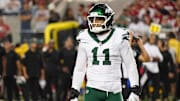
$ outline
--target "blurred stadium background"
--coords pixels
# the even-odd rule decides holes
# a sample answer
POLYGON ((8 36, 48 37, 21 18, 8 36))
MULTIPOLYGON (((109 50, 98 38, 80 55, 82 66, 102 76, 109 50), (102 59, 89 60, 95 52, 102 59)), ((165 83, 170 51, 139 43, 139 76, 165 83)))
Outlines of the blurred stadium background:
MULTIPOLYGON (((39 45, 39 49, 41 50, 48 46, 48 42, 51 40, 55 40, 55 46, 58 51, 61 51, 67 38, 67 37, 71 36, 74 40, 79 31, 83 29, 87 28, 87 22, 86 18, 88 10, 94 3, 99 2, 103 2, 107 3, 112 7, 116 14, 114 18, 115 22, 114 21, 115 26, 122 27, 126 28, 135 33, 138 33, 142 35, 145 43, 149 35, 153 33, 157 35, 159 39, 162 39, 165 43, 169 43, 169 47, 175 49, 175 58, 174 62, 175 66, 169 68, 174 68, 173 77, 168 76, 168 79, 176 79, 170 83, 171 86, 168 92, 169 97, 171 101, 175 98, 176 82, 177 78, 176 74, 179 74, 179 69, 178 64, 180 64, 180 4, 180 0, 0 0, 0 38, 1 46, 3 49, 3 41, 7 40, 11 41, 15 50, 19 56, 23 58, 24 53, 27 51, 29 42, 32 38, 36 38, 39 45), (170 40, 168 36, 173 34, 175 37, 174 42, 170 43, 170 40)), ((5 97, 4 89, 6 85, 3 85, 3 77, 1 74, 0 89, 0 94, 3 99, 5 97)), ((153 93, 153 87, 149 86, 149 93, 153 93)), ((84 85, 82 85, 82 95, 84 91, 84 85)), ((74 48, 78 44, 74 41, 74 48)), ((84 99, 81 95, 80 99, 84 99)), ((163 90, 159 92, 162 94, 163 90)), ((149 101, 147 97, 145 100, 149 101)), ((2 66, 1 71, 2 73, 2 66)))

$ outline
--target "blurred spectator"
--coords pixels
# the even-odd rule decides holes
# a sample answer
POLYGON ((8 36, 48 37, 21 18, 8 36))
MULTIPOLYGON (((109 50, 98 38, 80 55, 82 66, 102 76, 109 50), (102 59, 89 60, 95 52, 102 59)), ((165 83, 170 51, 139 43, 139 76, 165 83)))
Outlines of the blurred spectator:
POLYGON ((167 29, 168 29, 172 28, 171 24, 169 22, 168 16, 163 16, 163 18, 161 24, 162 28, 167 29))
MULTIPOLYGON (((24 68, 23 67, 24 74, 25 80, 26 78, 26 83, 24 89, 23 87, 23 92, 25 101, 30 101, 30 97, 28 96, 31 96, 31 99, 34 101, 38 101, 40 94, 40 87, 39 89, 40 84, 39 84, 41 80, 45 80, 45 73, 44 69, 42 56, 40 52, 37 49, 37 41, 36 39, 32 39, 31 42, 29 51, 27 51, 23 60, 22 61, 24 68)), ((44 85, 45 87, 45 84, 44 85)))
POLYGON ((4 13, 9 14, 18 14, 20 10, 21 6, 21 4, 19 0, 9 0, 6 5, 4 9, 4 13))
POLYGON ((149 62, 150 60, 150 58, 148 54, 143 45, 144 45, 142 39, 142 35, 135 33, 131 34, 130 33, 130 37, 129 41, 133 51, 137 66, 138 70, 139 70, 141 66, 142 68, 142 62, 149 62))
POLYGON ((160 24, 161 23, 163 18, 163 14, 158 10, 156 8, 155 13, 153 17, 153 22, 160 24))
POLYGON ((154 92, 152 94, 152 101, 158 101, 156 100, 160 101, 160 95, 159 93, 160 85, 159 81, 160 83, 160 78, 159 69, 158 62, 164 61, 163 60, 162 54, 161 54, 159 49, 156 45, 156 36, 155 34, 151 34, 147 43, 144 44, 144 46, 149 55, 151 59, 151 62, 145 62, 143 63, 147 69, 148 71, 148 77, 149 81, 148 79, 149 83, 151 80, 152 84, 153 88, 154 86, 154 92))
POLYGON ((173 9, 169 11, 170 14, 168 18, 168 21, 171 26, 174 27, 174 26, 176 22, 177 10, 178 9, 173 9))
POLYGON ((31 30, 31 26, 30 23, 32 18, 32 14, 30 6, 28 2, 26 2, 23 4, 23 8, 21 10, 21 20, 22 24, 21 22, 22 26, 21 24, 21 30, 31 30))
POLYGON ((163 55, 163 61, 159 63, 160 75, 160 80, 162 85, 161 85, 163 89, 163 101, 168 101, 168 98, 170 90, 170 78, 173 78, 175 76, 174 72, 175 74, 175 69, 172 57, 170 53, 169 52, 168 48, 168 44, 166 40, 161 40, 163 39, 159 40, 158 41, 158 46, 160 50, 162 55, 163 55))
POLYGON ((177 65, 176 63, 177 67, 177 73, 178 79, 176 85, 176 96, 178 101, 180 98, 180 87, 177 85, 180 85, 180 43, 176 38, 175 34, 171 32, 170 34, 169 32, 169 39, 168 43, 169 47, 173 48, 175 50, 176 54, 176 59, 177 65))
POLYGON ((49 16, 49 12, 46 8, 45 4, 41 3, 40 3, 38 7, 40 8, 36 11, 34 18, 35 22, 34 21, 35 25, 35 31, 39 33, 43 33, 45 28, 48 23, 49 16))
POLYGON ((140 33, 141 31, 140 27, 141 28, 142 27, 138 17, 132 17, 132 22, 129 24, 128 29, 134 32, 140 33))
POLYGON ((76 20, 74 16, 74 13, 72 8, 67 8, 66 12, 63 19, 65 21, 72 21, 76 20))
MULTIPOLYGON (((141 80, 141 78, 143 74, 142 74, 143 64, 141 63, 145 62, 149 62, 150 60, 150 58, 147 52, 144 47, 144 45, 142 39, 142 35, 135 33, 130 33, 129 38, 129 42, 131 46, 134 56, 136 62, 139 75, 139 85, 142 87, 144 85, 140 82, 141 80)), ((122 68, 123 70, 122 76, 125 76, 121 78, 123 85, 126 85, 126 87, 123 87, 122 90, 123 97, 127 99, 128 95, 127 97, 129 91, 127 90, 129 89, 128 84, 128 75, 124 70, 128 71, 126 69, 126 67, 123 63, 121 70, 122 68)))
MULTIPOLYGON (((156 23, 162 25, 161 32, 179 31, 179 27, 177 27, 177 25, 178 21, 176 19, 180 11, 180 7, 177 5, 180 5, 180 4, 179 0, 155 0, 157 1, 149 0, 150 1, 144 0, 146 1, 139 0, 135 0, 134 2, 129 5, 129 6, 125 8, 128 9, 128 12, 133 22, 134 17, 138 17, 139 19, 138 23, 139 22, 143 21, 144 22, 145 17, 148 18, 153 19, 149 22, 156 23), (173 27, 176 26, 175 28, 173 27)), ((139 31, 143 31, 140 33, 144 33, 145 29, 150 29, 145 25, 149 25, 151 24, 147 24, 141 23, 142 27, 138 26, 139 24, 136 25, 140 28, 142 28, 137 30, 139 31)), ((179 39, 180 39, 180 35, 178 34, 177 34, 179 39)), ((129 26, 133 25, 131 22, 129 26)), ((134 29, 136 29, 135 26, 134 29)))
MULTIPOLYGON (((170 72, 169 77, 170 81, 170 85, 171 89, 170 90, 170 94, 172 95, 173 99, 175 99, 176 87, 176 82, 177 78, 176 73, 176 54, 175 50, 171 47, 170 48, 167 42, 167 45, 169 52, 170 53, 173 60, 173 65, 169 67, 173 69, 172 70, 173 70, 174 67, 174 71, 175 70, 174 72, 172 71, 173 73, 172 75, 170 72), (173 67, 172 67, 172 66, 173 66, 173 67)), ((168 42, 167 39, 166 41, 168 42)))
POLYGON ((128 9, 123 9, 122 13, 120 15, 117 19, 117 21, 116 19, 117 26, 124 27, 128 27, 128 24, 130 21, 131 20, 128 13, 128 9))
POLYGON ((59 101, 66 101, 67 99, 67 95, 69 88, 70 90, 71 82, 71 78, 73 70, 73 69, 75 62, 75 57, 76 53, 74 49, 74 45, 73 38, 69 37, 65 40, 64 45, 64 47, 60 50, 60 54, 61 70, 60 79, 61 83, 59 87, 60 87, 60 93, 59 97, 60 97, 59 101))
POLYGON ((163 2, 159 1, 154 2, 156 3, 158 11, 162 14, 165 15, 169 15, 168 9, 167 11, 165 8, 163 2))
POLYGON ((56 5, 60 4, 58 3, 62 1, 60 0, 47 0, 47 3, 52 3, 56 5))
POLYGON ((176 61, 179 65, 180 63, 180 43, 176 38, 175 34, 171 32, 171 34, 170 32, 168 37, 169 37, 168 43, 169 47, 173 48, 175 50, 176 54, 176 61))
POLYGON ((81 28, 87 28, 87 21, 86 16, 87 18, 87 12, 85 10, 85 5, 81 4, 79 6, 78 12, 79 10, 77 19, 79 23, 81 28))
POLYGON ((34 15, 35 17, 35 14, 38 9, 38 1, 40 0, 30 0, 29 3, 31 7, 33 17, 34 15))
POLYGON ((47 83, 46 88, 46 93, 47 101, 58 101, 58 92, 60 91, 56 91, 56 100, 53 100, 53 95, 54 91, 53 91, 54 89, 58 90, 58 78, 60 67, 60 63, 59 54, 57 50, 56 50, 54 46, 54 42, 52 39, 49 43, 47 49, 48 47, 47 51, 45 51, 43 55, 44 55, 45 65, 46 65, 45 67, 46 79, 47 83))
POLYGON ((180 31, 180 15, 176 17, 176 21, 174 26, 175 28, 175 33, 177 36, 177 38, 180 42, 180 33, 179 35, 180 31))
POLYGON ((140 13, 139 12, 138 10, 139 10, 137 6, 137 3, 134 3, 130 4, 129 8, 130 6, 129 13, 132 17, 134 16, 136 16, 140 13))
POLYGON ((175 4, 176 2, 176 8, 178 11, 177 10, 177 15, 180 15, 180 0, 176 0, 175 4))
POLYGON ((28 40, 29 39, 30 39, 32 31, 31 32, 31 27, 32 13, 28 2, 26 2, 23 4, 23 8, 21 10, 20 21, 21 19, 21 41, 23 42, 28 40))
POLYGON ((0 40, 2 40, 8 37, 9 35, 10 37, 10 29, 9 25, 8 25, 3 22, 3 18, 4 17, 0 16, 0 40))
POLYGON ((135 31, 139 28, 138 25, 139 19, 136 17, 132 17, 131 22, 128 27, 130 29, 134 32, 137 32, 135 31))
POLYGON ((55 6, 56 5, 52 4, 48 6, 49 12, 50 10, 50 14, 49 21, 47 22, 52 23, 59 22, 60 20, 60 15, 56 12, 55 11, 55 6))
POLYGON ((37 39, 37 51, 39 51, 43 56, 43 51, 42 51, 44 46, 43 39, 39 38, 38 40, 38 37, 34 37, 37 39))
POLYGON ((4 9, 8 1, 9 0, 0 0, 0 15, 2 15, 4 11, 4 9))
POLYGON ((165 9, 169 11, 170 10, 174 9, 176 5, 175 2, 175 0, 169 0, 171 1, 165 0, 163 1, 164 7, 165 9))
POLYGON ((149 16, 152 18, 154 15, 154 9, 150 7, 150 3, 148 2, 146 3, 145 3, 144 7, 141 9, 140 10, 138 15, 139 19, 143 19, 143 17, 148 15, 149 16))
POLYGON ((3 64, 2 66, 2 60, 5 53, 4 46, 3 48, 0 44, 0 75, 2 78, 2 70, 3 66, 2 68, 3 64))
POLYGON ((150 33, 149 28, 152 21, 152 19, 148 16, 144 16, 144 19, 143 17, 142 21, 139 22, 139 23, 141 27, 140 28, 140 32, 144 34, 149 35, 150 33))
POLYGON ((15 78, 16 76, 21 74, 21 70, 20 59, 17 54, 13 51, 12 46, 12 45, 9 41, 5 41, 4 43, 5 53, 3 61, 3 71, 4 83, 5 87, 7 90, 7 100, 9 101, 13 101, 13 96, 15 93, 16 100, 20 100, 19 97, 18 86, 17 88, 16 78, 15 78))

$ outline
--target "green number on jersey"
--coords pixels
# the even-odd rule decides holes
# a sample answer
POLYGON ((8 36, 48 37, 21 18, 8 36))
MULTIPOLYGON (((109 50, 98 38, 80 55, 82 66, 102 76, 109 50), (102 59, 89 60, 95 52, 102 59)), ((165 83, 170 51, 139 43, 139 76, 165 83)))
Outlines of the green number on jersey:
POLYGON ((93 55, 93 60, 92 64, 95 65, 99 65, 99 61, 97 59, 97 55, 98 47, 95 47, 95 49, 94 47, 92 51, 93 55))
MULTIPOLYGON (((92 49, 93 57, 93 59, 92 64, 95 65, 99 65, 99 60, 97 59, 97 55, 98 47, 96 47, 92 49)), ((105 60, 103 61, 103 65, 111 65, 111 61, 109 59, 109 49, 104 49, 103 52, 105 55, 105 60)))
POLYGON ((104 49, 103 52, 105 55, 105 60, 103 61, 103 65, 111 65, 111 61, 109 59, 109 49, 104 49))

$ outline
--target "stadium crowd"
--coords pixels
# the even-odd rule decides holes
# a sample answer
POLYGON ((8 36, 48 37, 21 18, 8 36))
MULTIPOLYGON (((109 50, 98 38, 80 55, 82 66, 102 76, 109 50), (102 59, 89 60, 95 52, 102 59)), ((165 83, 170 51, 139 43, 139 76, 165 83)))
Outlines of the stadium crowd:
MULTIPOLYGON (((48 44, 44 45, 43 42, 43 35, 45 28, 48 24, 63 21, 77 21, 80 25, 80 29, 88 28, 87 21, 87 10, 94 4, 83 5, 85 4, 79 4, 78 13, 74 14, 73 8, 67 7, 64 17, 53 10, 59 4, 61 0, 0 0, 0 39, 1 43, 0 52, 0 67, 1 81, 4 80, 4 87, 6 91, 4 98, 8 101, 15 99, 18 101, 25 99, 25 101, 29 101, 30 97, 34 101, 40 99, 50 101, 66 101, 69 95, 68 91, 71 86, 71 80, 76 54, 76 42, 73 33, 67 36, 63 39, 62 46, 57 50, 54 46, 54 40, 50 40, 48 44), (19 16, 21 25, 20 33, 21 39, 21 43, 15 44, 17 45, 12 44, 12 35, 11 29, 8 25, 4 23, 3 18, 7 16, 11 16, 15 15, 19 16), (18 53, 18 48, 23 46, 26 51, 24 55, 18 53)), ((158 63, 157 70, 151 66, 151 62, 145 63, 139 67, 138 67, 141 79, 144 80, 143 75, 149 75, 142 85, 143 89, 141 98, 147 100, 148 98, 163 99, 162 101, 169 101, 168 98, 172 101, 177 101, 174 99, 180 99, 179 77, 180 71, 180 0, 135 0, 131 4, 127 4, 115 21, 115 26, 127 28, 128 30, 132 31, 134 36, 143 39, 143 44, 151 59, 153 59, 158 63), (161 32, 153 33, 149 30, 153 22, 161 26, 161 32), (153 57, 155 53, 154 47, 157 47, 160 52, 161 56, 154 59, 153 57), (163 60, 159 59, 162 55, 163 60)), ((135 40, 135 44, 137 44, 135 40)))
MULTIPOLYGON (((179 77, 180 49, 180 20, 179 22, 180 16, 180 10, 179 6, 180 4, 180 0, 135 0, 134 3, 128 5, 122 12, 119 17, 116 21, 118 26, 127 28, 135 33, 140 33, 142 37, 144 42, 144 46, 150 57, 151 59, 154 55, 155 57, 156 52, 152 46, 146 43, 148 43, 152 44, 156 47, 158 47, 163 57, 163 61, 158 61, 158 66, 159 72, 156 68, 152 63, 143 63, 143 67, 147 69, 146 70, 148 77, 148 83, 147 81, 145 85, 143 85, 143 91, 147 89, 149 89, 147 90, 153 94, 149 94, 146 90, 145 94, 152 97, 156 97, 160 97, 159 93, 159 89, 163 90, 161 93, 164 101, 168 101, 168 96, 171 95, 175 98, 175 96, 179 99, 179 80, 176 79, 179 77), (152 33, 149 29, 150 29, 152 23, 160 24, 161 28, 161 32, 156 33, 152 33), (153 85, 155 89, 151 89, 151 87, 147 87, 148 84, 153 85), (175 92, 176 92, 177 95, 175 95, 175 92)), ((140 73, 142 72, 140 68, 140 73)))

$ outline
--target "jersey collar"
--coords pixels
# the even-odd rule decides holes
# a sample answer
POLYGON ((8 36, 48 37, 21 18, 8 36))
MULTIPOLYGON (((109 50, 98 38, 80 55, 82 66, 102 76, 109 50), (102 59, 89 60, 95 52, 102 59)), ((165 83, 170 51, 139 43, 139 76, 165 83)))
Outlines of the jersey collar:
POLYGON ((110 39, 112 35, 115 30, 114 28, 113 28, 107 37, 108 38, 103 39, 105 40, 100 41, 96 35, 96 34, 93 33, 88 30, 88 32, 92 39, 96 41, 98 43, 104 44, 105 43, 110 39))

